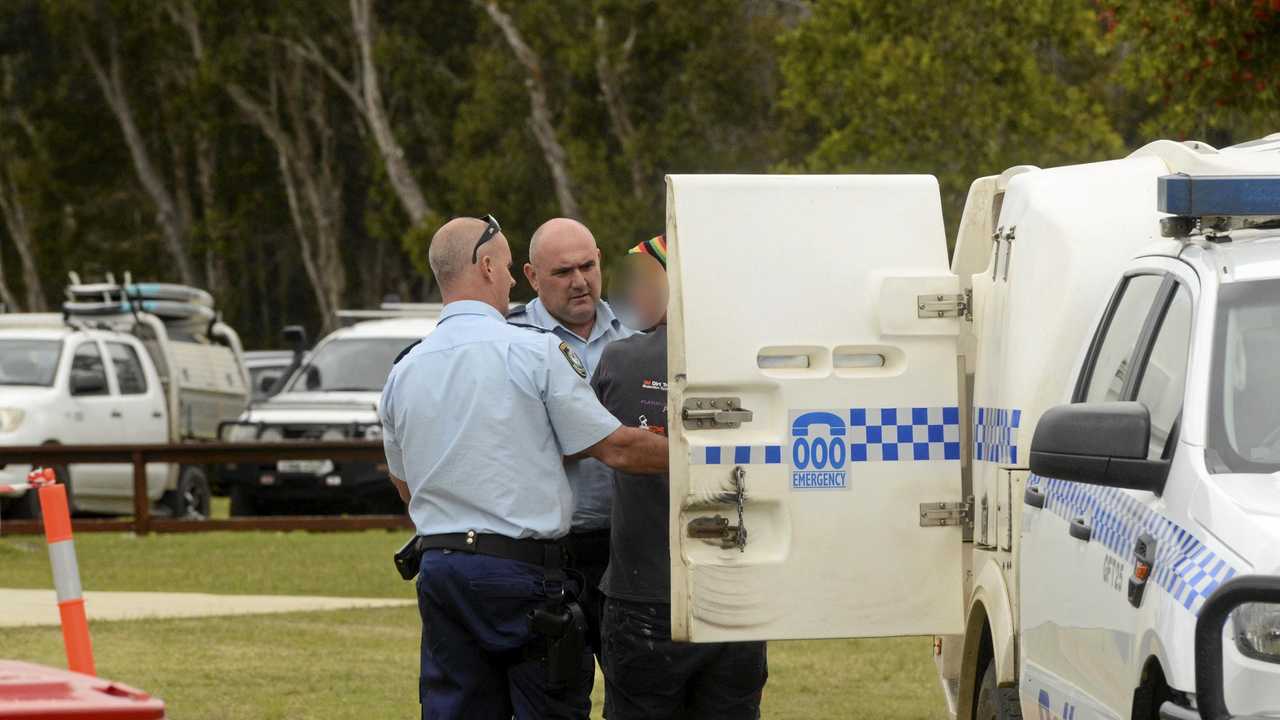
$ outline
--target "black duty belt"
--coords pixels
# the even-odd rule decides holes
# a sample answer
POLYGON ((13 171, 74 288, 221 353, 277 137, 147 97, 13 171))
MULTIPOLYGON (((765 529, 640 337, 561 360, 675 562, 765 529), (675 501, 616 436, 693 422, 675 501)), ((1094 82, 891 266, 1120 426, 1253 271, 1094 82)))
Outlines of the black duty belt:
POLYGON ((440 549, 487 555, 537 565, 549 570, 561 570, 567 563, 567 546, 563 540, 516 539, 501 535, 469 531, 465 533, 452 533, 419 536, 418 542, 420 550, 440 549))

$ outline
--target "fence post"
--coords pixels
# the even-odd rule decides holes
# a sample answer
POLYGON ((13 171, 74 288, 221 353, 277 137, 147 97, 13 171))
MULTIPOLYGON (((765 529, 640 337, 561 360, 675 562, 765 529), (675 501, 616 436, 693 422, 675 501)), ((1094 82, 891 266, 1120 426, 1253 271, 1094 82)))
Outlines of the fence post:
POLYGON ((134 532, 139 535, 147 535, 150 531, 150 504, 147 492, 146 466, 143 452, 136 450, 132 452, 133 478, 134 532))
POLYGON ((54 471, 47 468, 32 471, 27 478, 34 491, 38 486, 38 495, 50 560, 68 665, 69 670, 89 675, 96 675, 91 643, 73 539, 69 506, 65 486, 57 483, 54 471))

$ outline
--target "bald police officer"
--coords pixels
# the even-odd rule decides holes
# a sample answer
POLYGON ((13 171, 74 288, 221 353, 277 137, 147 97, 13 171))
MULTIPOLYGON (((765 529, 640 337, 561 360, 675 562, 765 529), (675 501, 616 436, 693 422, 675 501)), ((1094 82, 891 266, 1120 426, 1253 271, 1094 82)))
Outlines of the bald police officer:
MULTIPOLYGON (((529 263, 524 265, 524 273, 538 297, 525 305, 511 311, 508 322, 535 326, 554 334, 567 344, 582 360, 590 376, 607 344, 636 333, 617 318, 609 304, 601 299, 602 280, 601 253, 592 232, 581 222, 568 218, 552 218, 537 228, 529 241, 529 263)), ((582 600, 590 633, 589 641, 597 656, 601 656, 599 642, 600 613, 603 601, 597 589, 609 561, 610 517, 612 498, 612 470, 590 457, 566 464, 566 472, 574 497, 574 507, 568 543, 575 568, 583 574, 586 585, 582 600)))
POLYGON ((566 641, 581 624, 581 612, 567 602, 580 590, 564 569, 565 543, 574 502, 563 467, 564 457, 588 455, 629 473, 661 473, 668 467, 666 438, 623 426, 599 404, 586 381, 586 369, 573 350, 555 335, 509 326, 504 319, 513 285, 510 248, 495 219, 487 219, 455 218, 439 229, 431 241, 429 261, 445 302, 438 327, 397 362, 388 379, 379 407, 389 470, 416 527, 421 558, 417 586, 422 623, 420 694, 423 719, 588 718, 591 657, 582 645, 566 641), (565 672, 565 648, 572 648, 571 671, 565 672))

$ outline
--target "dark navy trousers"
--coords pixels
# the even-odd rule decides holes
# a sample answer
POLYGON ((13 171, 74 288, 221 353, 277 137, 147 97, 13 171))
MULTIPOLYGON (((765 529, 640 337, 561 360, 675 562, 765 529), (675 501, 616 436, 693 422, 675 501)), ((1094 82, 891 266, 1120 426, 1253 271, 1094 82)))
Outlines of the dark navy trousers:
POLYGON ((671 641, 670 605, 632 602, 607 597, 604 607, 603 625, 604 671, 606 682, 606 716, 611 720, 759 720, 763 690, 768 678, 766 645, 762 642, 692 644, 671 641))
POLYGON ((588 720, 590 708, 589 694, 594 670, 591 652, 583 652, 580 682, 573 688, 554 691, 548 688, 547 669, 529 624, 528 612, 545 605, 548 599, 544 569, 535 565, 484 555, 431 549, 424 554, 417 583, 419 609, 422 621, 420 696, 423 720, 510 720, 561 719, 588 720))

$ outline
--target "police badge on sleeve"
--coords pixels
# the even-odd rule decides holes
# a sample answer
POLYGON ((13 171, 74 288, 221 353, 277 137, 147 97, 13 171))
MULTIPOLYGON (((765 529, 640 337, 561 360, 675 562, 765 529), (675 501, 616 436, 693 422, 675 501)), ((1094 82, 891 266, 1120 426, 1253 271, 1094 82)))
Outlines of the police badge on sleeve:
POLYGON ((583 379, 587 379, 587 370, 581 359, 578 356, 565 342, 560 342, 559 348, 573 370, 583 379))

